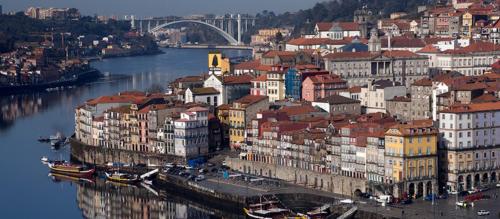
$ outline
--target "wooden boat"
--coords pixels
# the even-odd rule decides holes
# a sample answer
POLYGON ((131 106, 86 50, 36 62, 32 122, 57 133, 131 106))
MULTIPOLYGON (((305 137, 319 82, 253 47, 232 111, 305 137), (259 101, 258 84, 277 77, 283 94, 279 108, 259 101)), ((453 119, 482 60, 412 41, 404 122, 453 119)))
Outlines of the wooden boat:
POLYGON ((130 184, 134 184, 140 182, 141 180, 137 175, 124 173, 117 172, 111 173, 106 172, 105 174, 107 180, 120 183, 130 184))
POLYGON ((95 169, 90 169, 85 166, 81 165, 73 164, 63 161, 51 161, 53 162, 48 162, 48 166, 49 168, 52 172, 81 178, 88 178, 92 176, 95 172, 95 169))
POLYGON ((261 219, 295 218, 300 219, 304 219, 308 217, 304 216, 297 216, 289 209, 283 208, 278 200, 274 200, 262 201, 262 200, 258 203, 248 205, 248 207, 243 209, 245 214, 250 218, 261 219))

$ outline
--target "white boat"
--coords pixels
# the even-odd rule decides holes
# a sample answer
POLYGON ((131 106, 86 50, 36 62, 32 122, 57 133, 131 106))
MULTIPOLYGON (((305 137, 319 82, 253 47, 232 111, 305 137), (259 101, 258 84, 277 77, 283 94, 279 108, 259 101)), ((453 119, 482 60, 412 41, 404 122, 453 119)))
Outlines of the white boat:
POLYGON ((44 163, 48 163, 49 161, 49 159, 45 156, 44 155, 41 159, 41 162, 44 163))

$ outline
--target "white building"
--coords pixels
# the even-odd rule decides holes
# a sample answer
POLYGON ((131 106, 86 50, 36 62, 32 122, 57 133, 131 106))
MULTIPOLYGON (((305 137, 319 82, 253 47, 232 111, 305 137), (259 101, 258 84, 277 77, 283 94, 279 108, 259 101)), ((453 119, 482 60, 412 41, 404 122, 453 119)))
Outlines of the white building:
POLYGON ((439 144, 441 151, 440 157, 444 157, 443 162, 440 166, 445 175, 441 176, 445 181, 449 189, 454 191, 468 189, 479 186, 498 181, 498 174, 500 174, 500 148, 498 147, 500 143, 500 138, 498 134, 500 131, 500 102, 484 102, 486 103, 457 104, 439 113, 439 128, 441 136, 439 144))
POLYGON ((366 109, 366 113, 372 113, 379 112, 386 113, 386 101, 392 99, 397 96, 406 96, 406 87, 392 82, 388 80, 381 80, 373 82, 369 82, 367 87, 362 87, 359 98, 361 102, 361 106, 364 106, 366 109))
POLYGON ((181 117, 182 118, 175 120, 174 124, 175 148, 175 155, 183 157, 187 159, 197 157, 204 156, 208 154, 208 109, 201 107, 194 107, 180 113, 181 117))
POLYGON ((185 91, 185 95, 184 102, 187 103, 195 102, 200 103, 205 103, 209 105, 218 106, 223 104, 218 90, 212 87, 206 87, 202 88, 189 88, 185 91))
POLYGON ((443 70, 452 71, 456 71, 461 73, 467 76, 480 75, 484 74, 487 70, 491 69, 492 64, 499 60, 500 54, 500 46, 489 42, 477 42, 471 44, 468 46, 463 48, 445 51, 437 54, 436 57, 436 68, 443 70))

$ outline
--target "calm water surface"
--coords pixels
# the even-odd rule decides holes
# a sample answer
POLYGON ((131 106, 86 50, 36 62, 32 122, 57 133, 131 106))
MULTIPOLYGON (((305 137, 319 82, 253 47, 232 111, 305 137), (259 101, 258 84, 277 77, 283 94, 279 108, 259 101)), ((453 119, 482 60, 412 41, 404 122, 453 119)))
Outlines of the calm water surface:
MULTIPOLYGON (((47 167, 41 164, 40 159, 43 155, 53 159, 69 159, 69 147, 54 150, 47 144, 37 142, 38 136, 47 136, 59 131, 69 136, 74 130, 74 108, 88 99, 125 90, 145 90, 155 83, 166 85, 167 82, 184 75, 192 75, 207 71, 207 54, 209 50, 197 49, 165 49, 165 54, 153 56, 131 57, 111 59, 93 63, 94 67, 111 76, 90 84, 68 90, 25 95, 16 95, 0 98, 0 218, 63 218, 100 217, 137 218, 147 211, 150 217, 185 218, 218 218, 217 214, 204 206, 189 204, 177 199, 160 200, 143 188, 118 188, 98 182, 91 184, 83 184, 49 177, 47 167)), ((226 50, 225 54, 232 57, 250 55, 250 51, 226 50)))

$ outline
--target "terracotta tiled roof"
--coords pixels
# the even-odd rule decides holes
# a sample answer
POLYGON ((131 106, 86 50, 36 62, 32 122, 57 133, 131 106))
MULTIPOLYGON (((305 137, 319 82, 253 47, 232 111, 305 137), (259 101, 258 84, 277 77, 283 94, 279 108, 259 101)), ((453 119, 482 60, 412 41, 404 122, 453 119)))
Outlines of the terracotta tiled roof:
POLYGON ((490 93, 485 93, 480 96, 473 99, 472 100, 473 103, 477 103, 490 102, 494 102, 498 101, 498 98, 492 94, 490 93))
POLYGON ((439 53, 440 51, 439 49, 435 47, 431 44, 426 45, 424 48, 423 48, 417 51, 417 53, 439 53))
POLYGON ((267 81, 267 75, 265 74, 263 74, 251 80, 254 81, 258 81, 262 82, 267 81))
POLYGON ((359 29, 359 24, 355 22, 320 22, 316 24, 318 28, 319 31, 329 31, 334 25, 334 24, 339 26, 343 31, 358 31, 359 29))
POLYGON ((467 113, 474 112, 495 111, 499 111, 500 109, 500 102, 496 101, 498 102, 487 102, 481 103, 461 104, 455 104, 446 109, 439 112, 446 113, 467 113))
POLYGON ((240 63, 234 66, 234 69, 256 69, 259 65, 260 67, 260 59, 254 59, 256 60, 252 60, 240 63))
POLYGON ((382 55, 387 57, 402 58, 423 58, 426 56, 422 56, 417 54, 410 51, 402 50, 394 50, 390 51, 384 51, 383 50, 382 55))
POLYGON ((191 107, 193 108, 189 108, 189 109, 185 111, 190 112, 195 112, 208 111, 208 108, 202 107, 191 107))
POLYGON ((353 104, 360 103, 360 101, 358 100, 356 100, 342 96, 334 94, 334 95, 329 96, 314 102, 326 102, 330 104, 353 104))
POLYGON ((350 43, 350 41, 346 40, 335 40, 328 38, 296 38, 287 42, 287 44, 294 45, 344 45, 350 43))
POLYGON ((204 80, 202 76, 184 76, 186 77, 182 77, 175 80, 174 83, 187 82, 203 82, 203 80, 204 80))
POLYGON ((279 112, 283 112, 287 114, 288 116, 292 116, 297 115, 306 114, 314 112, 319 112, 319 110, 314 107, 310 105, 302 105, 300 106, 285 106, 278 110, 279 112))
POLYGON ((432 80, 428 78, 425 78, 418 80, 413 83, 412 85, 415 86, 432 86, 432 80))
POLYGON ((105 111, 107 112, 122 113, 130 113, 131 110, 129 105, 125 105, 127 106, 123 106, 111 108, 105 111))
POLYGON ((362 86, 354 86, 347 89, 347 91, 351 93, 360 93, 361 91, 362 86))
POLYGON ((247 104, 253 104, 264 100, 268 98, 267 96, 249 95, 247 95, 239 99, 234 101, 234 103, 247 104))
POLYGON ((219 91, 212 87, 205 87, 201 88, 194 88, 192 89, 192 93, 196 95, 204 95, 215 94, 219 94, 219 91))
POLYGON ((223 104, 219 106, 218 105, 217 110, 229 110, 232 105, 233 104, 223 104))
POLYGON ((437 134, 438 130, 437 129, 433 127, 433 124, 432 120, 415 120, 405 124, 398 124, 391 127, 390 129, 396 129, 401 133, 399 134, 391 133, 391 130, 387 130, 386 135, 407 136, 413 136, 433 134, 437 134))
POLYGON ((143 102, 146 98, 145 96, 125 95, 115 95, 111 96, 103 96, 93 99, 87 101, 86 104, 91 105, 101 104, 110 103, 131 103, 138 104, 143 102))
POLYGON ((451 50, 447 50, 443 53, 450 54, 467 54, 477 52, 500 52, 500 45, 494 44, 490 42, 477 41, 477 42, 472 43, 468 46, 463 48, 451 50))
POLYGON ((289 51, 284 51, 270 50, 262 55, 262 57, 271 58, 276 56, 283 57, 293 57, 297 54, 295 52, 289 51))
POLYGON ((338 83, 346 83, 346 81, 341 78, 337 75, 329 74, 323 74, 319 75, 315 75, 307 77, 314 83, 312 84, 321 84, 338 83))
POLYGON ((223 78, 223 82, 226 84, 243 84, 250 83, 253 78, 251 75, 245 74, 244 75, 234 76, 224 76, 223 78))

